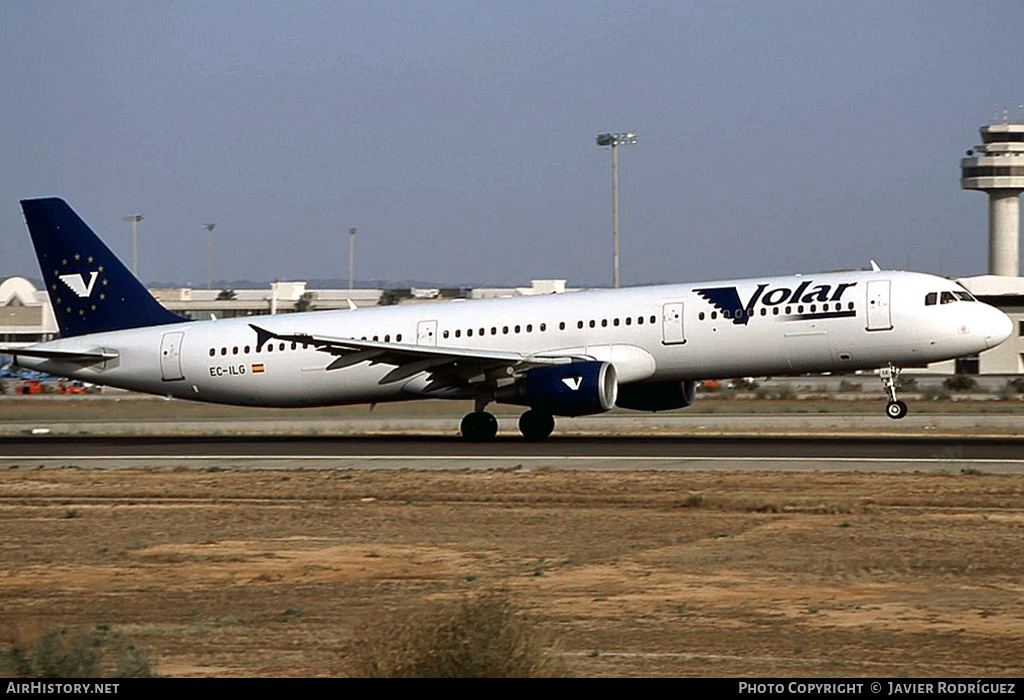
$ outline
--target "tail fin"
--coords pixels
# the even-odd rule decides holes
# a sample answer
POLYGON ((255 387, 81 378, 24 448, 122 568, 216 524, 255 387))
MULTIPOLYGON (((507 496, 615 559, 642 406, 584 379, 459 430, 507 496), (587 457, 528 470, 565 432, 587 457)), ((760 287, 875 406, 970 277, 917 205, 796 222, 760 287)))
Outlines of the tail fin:
POLYGON ((70 207, 64 200, 57 198, 21 200, 22 207, 62 337, 70 337, 91 333, 181 322, 188 320, 165 309, 70 207))

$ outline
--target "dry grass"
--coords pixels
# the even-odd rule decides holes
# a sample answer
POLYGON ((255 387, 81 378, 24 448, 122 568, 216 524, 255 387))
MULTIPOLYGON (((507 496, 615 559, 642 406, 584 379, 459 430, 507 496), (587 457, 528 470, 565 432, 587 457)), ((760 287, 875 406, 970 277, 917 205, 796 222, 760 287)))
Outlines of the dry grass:
POLYGON ((353 648, 350 669, 353 676, 380 678, 412 677, 417 678, 547 678, 568 676, 568 667, 560 651, 536 620, 531 619, 513 605, 507 591, 488 590, 477 594, 465 595, 455 602, 446 603, 429 612, 415 614, 412 618, 364 630, 358 636, 353 648))

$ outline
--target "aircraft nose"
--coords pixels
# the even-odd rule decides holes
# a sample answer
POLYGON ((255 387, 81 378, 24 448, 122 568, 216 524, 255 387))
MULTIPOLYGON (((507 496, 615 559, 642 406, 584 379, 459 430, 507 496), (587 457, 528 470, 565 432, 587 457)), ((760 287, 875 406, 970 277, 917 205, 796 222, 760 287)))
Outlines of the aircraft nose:
POLYGON ((997 346, 1009 338, 1013 331, 1013 321, 1003 312, 993 307, 989 307, 989 317, 986 321, 985 326, 985 331, 986 347, 991 348, 997 346))

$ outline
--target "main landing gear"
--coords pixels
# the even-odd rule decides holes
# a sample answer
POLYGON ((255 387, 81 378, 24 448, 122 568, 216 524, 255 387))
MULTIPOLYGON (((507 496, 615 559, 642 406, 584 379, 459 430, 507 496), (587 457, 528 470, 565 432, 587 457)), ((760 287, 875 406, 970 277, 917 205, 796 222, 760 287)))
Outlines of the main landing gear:
POLYGON ((902 401, 897 399, 896 389, 900 372, 900 368, 890 365, 881 369, 879 375, 884 387, 890 396, 890 400, 886 407, 886 414, 889 418, 896 419, 901 419, 907 415, 908 409, 907 405, 902 401))
POLYGON ((464 416, 461 422, 460 429, 462 436, 469 441, 479 442, 492 440, 496 435, 498 427, 497 419, 490 413, 482 410, 478 410, 464 416))
MULTIPOLYGON (((498 427, 497 419, 481 407, 475 411, 466 415, 462 420, 460 427, 461 434, 466 440, 478 442, 487 441, 495 438, 498 427)), ((520 431, 527 440, 538 441, 547 438, 554 429, 554 420, 553 415, 543 410, 529 409, 521 416, 518 423, 520 431)))

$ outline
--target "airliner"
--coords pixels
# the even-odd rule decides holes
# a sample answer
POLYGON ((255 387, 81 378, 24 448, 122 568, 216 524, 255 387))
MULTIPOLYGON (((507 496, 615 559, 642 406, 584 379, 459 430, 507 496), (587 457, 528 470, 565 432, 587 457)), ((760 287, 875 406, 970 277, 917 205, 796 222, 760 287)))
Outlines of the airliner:
POLYGON ((701 380, 878 369, 888 396, 887 416, 899 420, 908 410, 897 394, 899 369, 974 354, 997 345, 1011 335, 1012 320, 949 279, 920 273, 870 270, 571 292, 547 295, 193 321, 165 310, 62 198, 40 198, 20 202, 60 330, 60 339, 24 347, 0 346, 19 366, 78 380, 181 399, 248 406, 302 407, 424 399, 472 400, 475 408, 462 419, 460 433, 469 440, 491 440, 497 433, 497 420, 485 408, 493 402, 526 406, 518 425, 524 438, 541 441, 552 433, 555 416, 582 416, 622 408, 643 411, 672 410, 690 405, 701 380))

